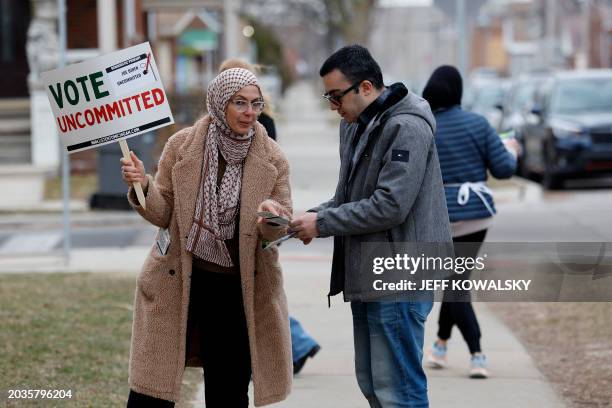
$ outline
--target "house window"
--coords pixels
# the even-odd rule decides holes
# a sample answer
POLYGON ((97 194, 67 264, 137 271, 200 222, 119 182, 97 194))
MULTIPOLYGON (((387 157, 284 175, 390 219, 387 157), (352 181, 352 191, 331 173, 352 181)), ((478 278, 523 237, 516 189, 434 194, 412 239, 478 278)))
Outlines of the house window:
POLYGON ((12 34, 12 26, 11 22, 12 10, 12 0, 0 0, 0 61, 3 63, 13 62, 15 57, 15 39, 12 34))

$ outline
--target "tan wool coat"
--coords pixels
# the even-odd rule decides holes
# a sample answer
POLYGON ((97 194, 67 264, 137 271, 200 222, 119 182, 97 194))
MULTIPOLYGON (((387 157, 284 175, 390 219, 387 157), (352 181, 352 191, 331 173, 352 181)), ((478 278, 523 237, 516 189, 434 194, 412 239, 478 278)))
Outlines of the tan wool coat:
MULTIPOLYGON (((209 120, 207 116, 189 128, 179 131, 168 140, 160 159, 157 176, 153 179, 150 175, 146 193, 146 211, 139 205, 132 187, 128 193, 130 203, 147 221, 161 228, 169 228, 171 242, 166 255, 161 255, 154 243, 145 261, 137 281, 135 296, 129 375, 129 385, 134 391, 162 399, 179 401, 184 366, 202 366, 198 353, 197 337, 207 333, 193 333, 188 339, 187 328, 192 268, 192 255, 186 251, 186 241, 193 219, 202 173, 204 149, 209 120)), ((276 200, 291 214, 291 204, 288 163, 277 144, 268 137, 262 125, 256 123, 254 137, 244 163, 240 200, 239 235, 240 272, 244 307, 249 337, 255 406, 260 406, 280 401, 286 398, 290 391, 292 378, 292 359, 287 304, 277 249, 261 250, 262 239, 275 239, 284 233, 280 228, 258 226, 256 212, 260 203, 267 199, 276 200)))

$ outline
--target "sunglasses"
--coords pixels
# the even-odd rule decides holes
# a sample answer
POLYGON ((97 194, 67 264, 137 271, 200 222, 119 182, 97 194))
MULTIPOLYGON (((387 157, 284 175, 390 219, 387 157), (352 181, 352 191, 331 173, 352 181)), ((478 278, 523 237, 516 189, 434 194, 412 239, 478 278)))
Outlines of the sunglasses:
POLYGON ((324 94, 321 96, 325 99, 330 103, 336 106, 341 106, 341 100, 345 95, 354 90, 357 90, 362 81, 358 81, 348 88, 346 90, 335 93, 335 91, 331 91, 324 94))

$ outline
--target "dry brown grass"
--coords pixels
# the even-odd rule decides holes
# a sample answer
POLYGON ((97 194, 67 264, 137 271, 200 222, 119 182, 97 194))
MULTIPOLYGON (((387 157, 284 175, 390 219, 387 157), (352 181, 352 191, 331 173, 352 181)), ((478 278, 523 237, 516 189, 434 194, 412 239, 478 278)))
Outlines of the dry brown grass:
POLYGON ((490 304, 491 307, 519 337, 540 368, 556 389, 572 407, 579 408, 612 407, 612 303, 506 303, 490 304))

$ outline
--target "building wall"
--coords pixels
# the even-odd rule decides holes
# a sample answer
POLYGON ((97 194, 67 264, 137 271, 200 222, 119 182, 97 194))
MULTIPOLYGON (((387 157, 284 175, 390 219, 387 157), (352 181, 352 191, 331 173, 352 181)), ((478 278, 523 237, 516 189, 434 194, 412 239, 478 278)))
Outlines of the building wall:
MULTIPOLYGON (((128 44, 124 42, 124 36, 125 32, 124 27, 124 0, 115 0, 117 9, 117 36, 118 48, 124 48, 128 46, 144 42, 146 38, 146 13, 143 12, 142 5, 142 0, 134 0, 135 35, 128 44)), ((108 0, 101 0, 106 1, 108 0)))
POLYGON ((30 20, 31 10, 31 6, 29 1, 21 0, 0 1, 0 98, 28 97, 27 77, 29 70, 26 54, 26 49, 27 31, 30 20))
POLYGON ((97 48, 98 44, 97 25, 97 0, 67 0, 67 45, 68 49, 97 48))
POLYGON ((453 33, 454 28, 442 12, 432 7, 390 7, 388 8, 379 8, 373 13, 372 28, 368 45, 374 57, 378 61, 385 76, 385 82, 400 81, 418 92, 437 66, 443 64, 456 64, 456 37, 453 33))
POLYGON ((141 6, 142 0, 134 0, 135 16, 135 35, 130 44, 124 44, 124 0, 67 0, 67 28, 68 32, 67 45, 69 49, 98 48, 97 7, 98 1, 116 1, 116 14, 117 44, 118 48, 124 48, 125 45, 132 45, 145 41, 146 19, 146 15, 142 10, 141 6))
POLYGON ((498 17, 494 17, 488 26, 477 26, 473 29, 470 65, 470 69, 482 67, 494 68, 501 74, 508 74, 511 70, 511 59, 505 47, 503 37, 502 20, 498 17))

